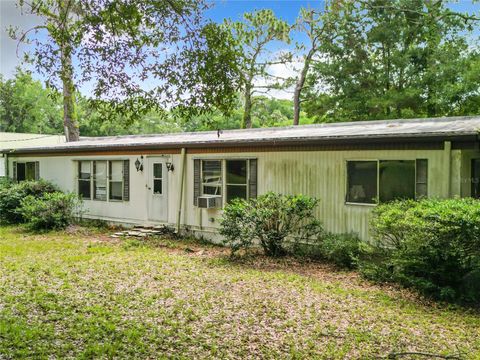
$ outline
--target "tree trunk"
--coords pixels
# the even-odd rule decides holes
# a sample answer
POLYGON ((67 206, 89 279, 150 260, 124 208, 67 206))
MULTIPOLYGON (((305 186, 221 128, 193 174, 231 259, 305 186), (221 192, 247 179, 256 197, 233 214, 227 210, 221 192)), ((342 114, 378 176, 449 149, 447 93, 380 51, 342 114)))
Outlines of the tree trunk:
POLYGON ((73 76, 73 69, 71 59, 71 53, 66 47, 62 47, 61 61, 62 65, 61 76, 63 87, 64 129, 67 142, 79 140, 79 131, 76 119, 74 86, 72 78, 73 76))
POLYGON ((75 89, 73 79, 72 48, 69 42, 68 25, 69 7, 70 3, 67 4, 60 0, 59 4, 61 24, 61 35, 59 41, 61 56, 61 72, 60 76, 63 86, 64 130, 67 142, 79 140, 79 131, 76 117, 75 106, 75 89))
POLYGON ((245 97, 244 102, 244 112, 243 117, 242 128, 252 128, 251 115, 252 100, 251 97, 251 84, 249 83, 245 86, 245 90, 244 97, 245 97))
POLYGON ((294 92, 294 114, 293 125, 299 125, 300 111, 301 94, 306 80, 306 76, 308 72, 312 57, 315 51, 311 49, 305 58, 304 65, 298 78, 296 84, 294 92))

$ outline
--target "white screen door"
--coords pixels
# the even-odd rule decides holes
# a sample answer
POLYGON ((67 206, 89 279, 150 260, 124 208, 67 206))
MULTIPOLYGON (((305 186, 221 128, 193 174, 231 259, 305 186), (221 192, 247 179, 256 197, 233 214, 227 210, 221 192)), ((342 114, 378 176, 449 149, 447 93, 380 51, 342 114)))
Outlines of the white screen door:
POLYGON ((165 164, 165 159, 159 157, 157 158, 148 158, 148 183, 147 187, 148 191, 148 214, 149 220, 166 222, 168 214, 167 177, 167 170, 165 164))

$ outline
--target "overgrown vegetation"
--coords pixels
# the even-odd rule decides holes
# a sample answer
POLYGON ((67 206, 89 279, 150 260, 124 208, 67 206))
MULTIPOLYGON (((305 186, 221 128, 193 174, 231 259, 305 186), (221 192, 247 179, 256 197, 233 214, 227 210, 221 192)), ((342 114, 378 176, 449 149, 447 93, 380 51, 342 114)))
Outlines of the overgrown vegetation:
POLYGON ((480 302, 480 203, 472 198, 443 200, 431 199, 398 201, 378 206, 374 209, 371 221, 372 243, 364 243, 354 234, 336 234, 325 232, 313 214, 319 200, 302 195, 290 196, 269 193, 251 201, 235 200, 226 206, 221 223, 220 233, 225 237, 224 244, 230 247, 232 254, 260 245, 266 255, 275 257, 288 254, 305 258, 327 261, 340 267, 352 269, 358 268, 361 274, 367 278, 382 282, 392 282, 417 289, 427 296, 451 302, 476 303, 480 302))
POLYGON ((51 183, 43 180, 37 181, 24 181, 17 183, 5 181, 0 184, 0 222, 12 224, 17 223, 26 223, 29 228, 37 230, 62 229, 72 223, 75 217, 79 215, 80 206, 80 202, 75 194, 66 194, 60 191, 58 187, 51 183))
POLYGON ((287 254, 290 248, 301 242, 306 242, 316 239, 323 231, 319 222, 315 219, 314 212, 318 203, 317 199, 302 195, 283 195, 270 192, 248 201, 241 199, 236 199, 227 205, 224 209, 220 232, 225 238, 225 244, 230 247, 233 255, 240 249, 247 249, 259 243, 267 256, 279 256, 287 254))
POLYGON ((462 301, 476 303, 480 302, 480 204, 478 200, 469 198, 440 200, 432 199, 399 201, 378 206, 373 212, 371 223, 372 233, 375 241, 372 249, 362 262, 361 270, 367 277, 383 281, 392 281, 418 289, 425 294, 437 298, 450 301, 462 301))
POLYGON ((57 186, 49 182, 42 180, 37 181, 24 181, 17 183, 9 181, 3 181, 0 185, 0 221, 6 223, 18 223, 25 222, 26 220, 21 210, 22 206, 22 200, 30 196, 34 198, 42 198, 44 195, 60 191, 57 186))
POLYGON ((80 206, 80 202, 77 196, 71 193, 67 194, 61 192, 45 193, 42 197, 35 197, 31 195, 28 196, 22 200, 20 211, 27 222, 28 227, 33 230, 64 229, 73 222, 80 206))
POLYGON ((38 359, 91 358, 183 358, 356 359, 386 358, 393 353, 413 351, 475 359, 480 355, 480 317, 477 313, 452 306, 433 305, 418 298, 409 291, 373 285, 364 281, 353 272, 334 271, 331 267, 316 263, 307 263, 290 258, 252 257, 239 261, 227 260, 225 249, 188 243, 188 253, 183 242, 169 240, 150 247, 109 238, 103 233, 88 229, 37 234, 24 232, 15 227, 0 227, 0 356, 8 359, 29 358, 38 359))

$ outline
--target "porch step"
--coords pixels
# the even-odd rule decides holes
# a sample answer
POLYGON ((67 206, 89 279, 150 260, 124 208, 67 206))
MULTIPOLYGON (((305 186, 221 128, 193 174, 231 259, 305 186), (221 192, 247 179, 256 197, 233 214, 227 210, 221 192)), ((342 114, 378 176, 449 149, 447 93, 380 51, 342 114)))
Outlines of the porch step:
POLYGON ((111 238, 130 237, 144 238, 145 237, 155 235, 161 235, 171 233, 174 231, 167 226, 163 225, 157 226, 136 226, 131 229, 126 230, 114 233, 115 234, 110 235, 111 238))

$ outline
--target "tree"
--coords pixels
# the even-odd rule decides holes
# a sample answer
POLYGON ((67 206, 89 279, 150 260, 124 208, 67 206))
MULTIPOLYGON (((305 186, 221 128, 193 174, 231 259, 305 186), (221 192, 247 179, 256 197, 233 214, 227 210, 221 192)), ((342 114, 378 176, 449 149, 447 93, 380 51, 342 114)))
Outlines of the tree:
POLYGON ((33 79, 30 73, 17 69, 14 79, 4 80, 0 74, 0 131, 9 132, 18 132, 48 134, 57 134, 62 132, 62 106, 58 95, 53 90, 43 88, 41 82, 33 79))
POLYGON ((376 0, 372 1, 346 1, 336 8, 332 17, 332 30, 336 37, 332 42, 322 42, 320 51, 323 55, 322 61, 315 64, 307 81, 312 86, 309 90, 310 99, 306 104, 307 113, 321 121, 361 120, 451 115, 461 112, 462 103, 468 103, 471 110, 477 108, 480 78, 472 72, 478 62, 478 53, 467 38, 476 18, 472 16, 456 13, 446 7, 442 1, 409 0, 376 0))
POLYGON ((302 97, 302 93, 304 89, 306 80, 313 60, 320 50, 320 44, 324 41, 331 41, 331 38, 335 35, 329 30, 328 10, 327 5, 325 13, 309 8, 308 9, 302 8, 296 23, 296 29, 301 32, 307 35, 308 39, 308 44, 301 43, 296 45, 296 53, 305 52, 301 59, 301 68, 298 75, 295 80, 295 84, 293 102, 294 106, 293 121, 293 125, 299 125, 302 97))
POLYGON ((275 59, 270 59, 268 48, 271 42, 276 40, 290 43, 290 26, 284 21, 276 18, 272 10, 266 9, 249 13, 245 13, 243 17, 245 21, 234 22, 226 21, 224 25, 230 31, 237 44, 238 68, 237 74, 244 98, 244 107, 242 124, 242 128, 251 128, 252 124, 251 113, 254 93, 280 87, 280 82, 287 79, 282 79, 269 73, 269 66, 274 64, 285 63, 289 60, 280 55, 275 59), (254 84, 260 80, 268 82, 274 81, 273 83, 262 85, 254 84))
POLYGON ((233 57, 228 44, 229 35, 218 26, 204 23, 201 16, 206 6, 204 1, 186 0, 34 0, 30 2, 19 0, 19 5, 28 12, 38 16, 42 19, 42 24, 21 33, 12 28, 10 34, 21 42, 30 42, 34 47, 33 54, 25 59, 32 62, 39 73, 47 78, 47 84, 56 89, 62 89, 65 133, 69 141, 78 140, 79 135, 75 103, 75 90, 85 83, 93 83, 93 94, 97 101, 92 101, 92 105, 98 105, 100 110, 109 110, 103 115, 114 116, 112 111, 135 118, 154 109, 177 108, 185 116, 206 111, 216 107, 225 112, 231 108, 234 100, 236 87, 234 79, 233 57), (43 31, 45 36, 30 36, 43 31), (216 63, 214 58, 220 58, 222 62, 216 63), (144 85, 148 79, 150 89, 144 85), (110 105, 102 107, 107 100, 110 105))

